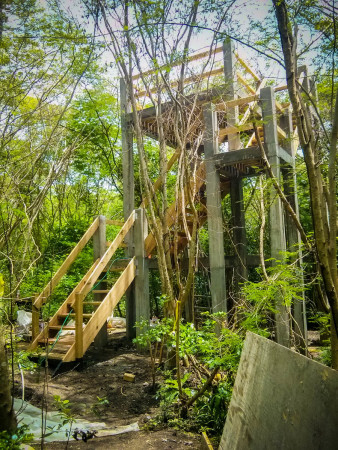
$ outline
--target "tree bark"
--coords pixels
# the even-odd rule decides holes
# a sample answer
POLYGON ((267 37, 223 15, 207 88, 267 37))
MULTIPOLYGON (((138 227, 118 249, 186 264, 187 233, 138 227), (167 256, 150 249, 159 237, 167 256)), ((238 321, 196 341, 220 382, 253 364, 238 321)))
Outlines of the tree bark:
MULTIPOLYGON (((336 206, 335 186, 331 179, 336 156, 337 128, 336 124, 338 113, 336 107, 336 111, 330 145, 330 151, 329 172, 331 176, 329 183, 331 190, 329 197, 329 202, 325 201, 324 189, 325 183, 321 169, 321 164, 317 142, 312 125, 311 114, 305 104, 298 86, 297 75, 296 42, 292 33, 292 25, 289 18, 286 2, 282 0, 273 0, 283 52, 288 90, 294 114, 296 119, 300 144, 302 148, 308 176, 310 191, 310 200, 314 229, 316 256, 326 295, 330 306, 332 321, 331 346, 332 354, 336 354, 338 329, 338 281, 336 263, 337 246, 336 241, 336 229, 335 212, 329 221, 327 211, 332 211, 336 206)), ((332 357, 332 367, 338 370, 338 358, 332 357)))
POLYGON ((8 372, 8 366, 6 349, 4 340, 3 335, 3 328, 0 331, 0 431, 5 431, 14 432, 17 426, 16 419, 12 406, 12 402, 8 372))

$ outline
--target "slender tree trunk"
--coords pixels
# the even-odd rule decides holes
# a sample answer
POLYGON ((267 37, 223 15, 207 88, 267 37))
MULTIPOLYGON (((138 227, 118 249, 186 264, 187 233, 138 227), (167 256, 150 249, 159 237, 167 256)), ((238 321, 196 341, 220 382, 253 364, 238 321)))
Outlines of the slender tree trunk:
POLYGON ((321 164, 318 146, 313 129, 310 110, 306 107, 300 91, 297 78, 296 41, 292 33, 292 25, 289 19, 286 1, 282 0, 273 0, 283 52, 288 90, 297 124, 299 139, 303 152, 308 176, 310 191, 310 199, 313 222, 316 251, 316 257, 331 312, 331 333, 332 367, 338 370, 338 362, 337 351, 338 343, 337 339, 338 331, 338 279, 336 266, 337 262, 336 225, 335 213, 336 203, 335 184, 334 180, 337 138, 337 128, 338 112, 336 108, 330 145, 329 178, 330 191, 328 200, 325 199, 324 191, 325 181, 321 172, 321 164), (331 212, 331 221, 328 217, 327 211, 331 212))
POLYGON ((8 367, 7 356, 3 334, 3 329, 0 329, 0 431, 5 431, 14 432, 17 426, 16 419, 12 405, 12 401, 10 389, 10 385, 8 373, 8 367))

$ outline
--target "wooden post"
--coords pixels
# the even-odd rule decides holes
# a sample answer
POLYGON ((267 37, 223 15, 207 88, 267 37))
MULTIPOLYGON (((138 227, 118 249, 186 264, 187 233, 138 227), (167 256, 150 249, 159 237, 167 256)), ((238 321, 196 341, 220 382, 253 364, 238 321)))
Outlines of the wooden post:
POLYGON ((82 358, 83 356, 83 295, 79 292, 75 293, 75 326, 75 355, 77 359, 82 358))
POLYGON ((204 105, 203 114, 205 126, 204 139, 204 145, 206 172, 206 183, 207 203, 208 221, 209 243, 210 274, 211 278, 211 286, 212 308, 213 312, 227 312, 224 250, 223 233, 223 222, 221 204, 220 179, 218 170, 216 168, 215 164, 211 159, 215 154, 219 152, 218 145, 218 131, 217 114, 213 104, 204 105))
MULTIPOLYGON (((233 241, 235 248, 235 273, 234 294, 238 296, 240 289, 240 283, 243 283, 247 278, 247 245, 243 196, 243 182, 242 178, 235 178, 231 180, 230 194, 232 215, 233 241)), ((237 99, 236 86, 237 81, 233 43, 231 40, 226 40, 223 45, 224 67, 224 72, 226 87, 226 100, 228 101, 237 99)), ((238 123, 238 106, 227 108, 227 122, 228 126, 236 126, 238 123)), ((228 135, 228 151, 240 150, 241 146, 239 133, 228 135)))
POLYGON ((32 299, 32 342, 35 340, 39 333, 40 332, 39 327, 39 323, 40 309, 39 309, 35 306, 34 305, 35 300, 38 298, 39 294, 34 294, 33 298, 32 299))
MULTIPOLYGON (((100 214, 99 219, 99 225, 96 231, 93 236, 93 257, 95 261, 103 256, 106 250, 106 218, 100 214)), ((105 323, 94 339, 95 346, 102 348, 107 345, 108 338, 107 327, 107 323, 105 323)), ((94 301, 102 301, 106 294, 98 293, 94 293, 94 301)), ((105 290, 107 285, 105 281, 99 283, 96 289, 99 290, 105 290)), ((100 279, 105 275, 105 272, 101 272, 100 279)))
MULTIPOLYGON (((265 150, 271 166, 274 175, 279 182, 281 181, 281 173, 279 153, 277 129, 276 112, 274 90, 270 87, 266 87, 261 90, 260 94, 264 124, 264 142, 265 150)), ((273 261, 279 261, 283 259, 281 252, 286 252, 286 244, 284 223, 282 203, 274 187, 271 186, 270 194, 272 201, 270 208, 270 219, 269 223, 270 231, 270 255, 273 259, 272 264, 277 264, 273 261)), ((286 307, 284 303, 284 299, 281 296, 276 298, 275 306, 277 311, 275 315, 276 338, 276 342, 289 348, 289 319, 286 307)))
MULTIPOLYGON (((132 123, 130 118, 131 106, 128 96, 126 82, 121 77, 120 82, 120 98, 121 120, 122 157, 123 179, 123 202, 124 220, 127 220, 131 213, 135 209, 134 198, 134 171, 133 148, 133 138, 132 123)), ((135 331, 134 327, 135 323, 135 288, 133 282, 126 292, 126 319, 127 335, 128 339, 132 339, 135 335, 135 331)), ((125 253, 127 257, 132 258, 134 255, 134 250, 133 229, 131 229, 125 239, 127 246, 125 253)))
MULTIPOLYGON (((136 217, 134 228, 135 253, 136 265, 136 275, 134 284, 135 292, 135 302, 136 322, 143 320, 149 321, 150 317, 149 288, 149 273, 148 260, 146 257, 144 241, 148 234, 148 230, 147 221, 144 208, 140 208, 135 211, 136 217)), ((136 337, 143 331, 138 328, 136 330, 136 337)))
MULTIPOLYGON (((281 118, 281 128, 287 133, 287 138, 283 145, 285 150, 293 157, 292 166, 283 168, 283 185, 285 195, 299 218, 299 213, 297 193, 297 181, 295 167, 295 157, 296 151, 293 139, 293 133, 292 112, 289 107, 281 118)), ((307 354, 307 333, 306 312, 304 290, 303 292, 303 300, 294 299, 294 303, 293 314, 295 323, 293 325, 295 336, 295 345, 303 354, 307 354)), ((287 212, 285 216, 286 226, 286 238, 288 251, 292 252, 296 252, 298 256, 294 258, 298 261, 298 266, 301 267, 302 259, 302 253, 300 247, 301 241, 299 233, 290 215, 287 212)), ((304 285, 303 274, 301 271, 300 278, 300 282, 304 285)))

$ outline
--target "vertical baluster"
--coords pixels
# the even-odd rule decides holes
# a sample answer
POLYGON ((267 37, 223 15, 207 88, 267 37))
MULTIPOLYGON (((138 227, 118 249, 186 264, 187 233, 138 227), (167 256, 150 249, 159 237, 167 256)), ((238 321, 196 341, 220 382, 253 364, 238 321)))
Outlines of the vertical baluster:
POLYGON ((36 298, 37 300, 38 295, 36 292, 33 296, 32 301, 32 341, 34 341, 38 335, 39 333, 39 316, 40 310, 35 306, 34 305, 36 298))
POLYGON ((82 294, 77 292, 75 295, 75 348, 76 358, 82 358, 83 356, 83 296, 82 294))

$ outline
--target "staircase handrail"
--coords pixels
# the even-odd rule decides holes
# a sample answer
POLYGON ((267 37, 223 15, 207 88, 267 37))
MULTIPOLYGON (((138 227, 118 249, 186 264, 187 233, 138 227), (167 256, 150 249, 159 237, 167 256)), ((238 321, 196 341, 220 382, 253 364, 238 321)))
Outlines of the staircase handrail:
POLYGON ((100 261, 84 285, 79 292, 85 298, 86 296, 91 290, 97 281, 102 272, 109 262, 118 248, 119 248, 123 241, 125 237, 133 225, 135 221, 136 217, 135 210, 133 210, 129 217, 126 221, 121 229, 106 251, 102 257, 100 261))
POLYGON ((57 271, 52 278, 37 297, 33 304, 34 308, 40 309, 43 304, 51 295, 53 291, 58 284, 61 279, 66 273, 71 265, 83 249, 98 228, 99 224, 99 218, 97 217, 89 227, 82 237, 65 260, 57 271))

